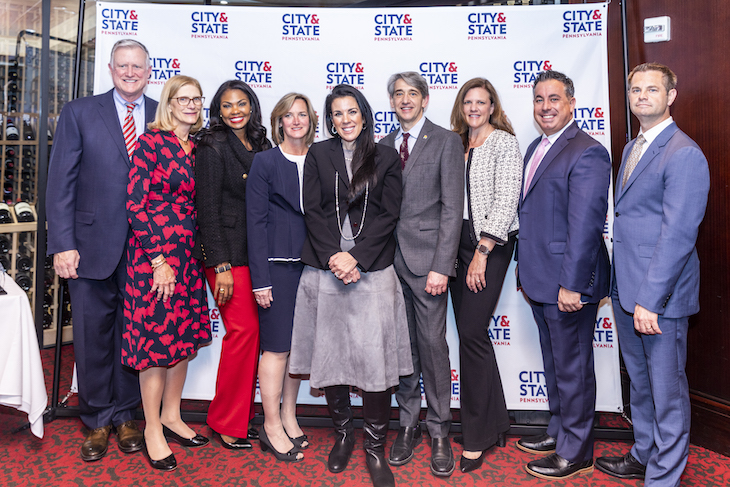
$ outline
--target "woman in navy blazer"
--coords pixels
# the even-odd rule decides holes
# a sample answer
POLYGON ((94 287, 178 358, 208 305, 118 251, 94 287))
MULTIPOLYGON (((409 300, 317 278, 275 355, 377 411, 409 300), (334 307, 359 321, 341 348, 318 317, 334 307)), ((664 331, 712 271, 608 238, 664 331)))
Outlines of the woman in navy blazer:
POLYGON ((300 428, 296 418, 296 402, 301 379, 287 374, 296 294, 303 266, 300 260, 301 251, 306 235, 301 195, 301 185, 307 152, 314 139, 317 122, 317 116, 308 98, 302 94, 288 93, 276 104, 271 115, 272 138, 278 147, 255 155, 248 184, 247 223, 249 239, 249 261, 254 295, 259 307, 260 336, 262 353, 259 364, 259 382, 264 413, 264 425, 260 432, 261 449, 270 450, 278 460, 297 461, 304 457, 300 450, 308 446, 307 438, 300 428))

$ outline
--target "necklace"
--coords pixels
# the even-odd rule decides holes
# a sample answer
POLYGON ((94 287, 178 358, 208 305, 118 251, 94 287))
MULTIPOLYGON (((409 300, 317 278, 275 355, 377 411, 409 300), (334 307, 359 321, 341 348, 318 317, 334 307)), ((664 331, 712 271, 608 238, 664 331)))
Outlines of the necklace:
POLYGON ((173 132, 180 142, 187 144, 189 141, 189 136, 188 134, 188 138, 184 139, 180 137, 175 133, 173 132))
POLYGON ((343 234, 342 229, 342 224, 340 218, 339 194, 338 185, 339 174, 336 170, 335 177, 335 185, 336 209, 336 214, 338 226, 338 229, 342 238, 348 241, 352 241, 359 237, 363 229, 367 208, 369 192, 369 183, 370 182, 366 183, 366 187, 364 199, 363 210, 361 220, 357 234, 352 237, 348 237, 343 234))

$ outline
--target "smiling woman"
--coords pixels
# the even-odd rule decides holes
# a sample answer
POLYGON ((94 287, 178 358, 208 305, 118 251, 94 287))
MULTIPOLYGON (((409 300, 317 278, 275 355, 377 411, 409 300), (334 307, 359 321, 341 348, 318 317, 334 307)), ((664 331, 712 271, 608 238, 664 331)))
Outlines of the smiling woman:
POLYGON ((139 139, 132 160, 128 186, 127 213, 133 236, 129 239, 124 323, 121 357, 124 364, 139 371, 140 387, 145 418, 145 451, 153 469, 172 470, 178 465, 165 439, 170 439, 187 446, 204 446, 210 440, 197 434, 182 421, 180 413, 180 399, 186 375, 188 358, 197 351, 198 347, 211 339, 202 263, 190 255, 195 243, 197 227, 195 204, 196 187, 193 171, 195 165, 194 144, 189 135, 201 126, 202 92, 198 80, 185 76, 174 76, 163 87, 154 122, 139 139))
POLYGON ((249 85, 239 80, 229 80, 220 85, 210 104, 210 128, 203 133, 197 153, 196 176, 198 184, 197 201, 200 229, 194 255, 205 261, 207 280, 219 307, 227 332, 223 340, 215 394, 208 411, 207 422, 218 435, 224 447, 231 449, 252 448, 248 438, 255 438, 258 434, 255 430, 249 431, 249 422, 253 415, 253 406, 259 350, 259 326, 256 303, 253 298, 249 266, 246 223, 247 185, 254 155, 271 147, 261 122, 261 113, 258 99, 249 85))

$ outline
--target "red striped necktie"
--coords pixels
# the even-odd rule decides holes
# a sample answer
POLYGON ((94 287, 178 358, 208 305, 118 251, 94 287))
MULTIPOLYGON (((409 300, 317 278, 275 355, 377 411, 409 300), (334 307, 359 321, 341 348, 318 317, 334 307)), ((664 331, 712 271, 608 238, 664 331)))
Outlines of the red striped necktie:
POLYGON ((127 110, 127 114, 124 120, 123 131, 125 142, 128 154, 131 160, 134 150, 136 139, 137 139, 135 122, 132 113, 135 107, 135 103, 126 103, 127 110))

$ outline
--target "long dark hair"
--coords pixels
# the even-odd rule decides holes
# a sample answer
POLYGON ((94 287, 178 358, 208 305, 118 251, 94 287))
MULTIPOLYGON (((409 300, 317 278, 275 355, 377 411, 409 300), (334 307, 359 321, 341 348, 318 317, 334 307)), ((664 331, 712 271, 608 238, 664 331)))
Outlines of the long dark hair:
POLYGON ((262 124, 262 120, 260 104, 258 98, 249 85, 242 81, 238 80, 228 80, 219 87, 210 104, 209 115, 209 127, 204 133, 201 138, 201 144, 214 145, 225 140, 227 133, 230 129, 223 121, 220 116, 221 108, 221 99, 225 92, 229 90, 239 90, 246 94, 250 103, 251 111, 249 120, 245 127, 245 132, 246 138, 251 145, 253 152, 259 152, 271 148, 271 144, 266 137, 267 130, 262 124))
POLYGON ((346 97, 353 97, 358 105, 363 118, 363 128, 356 140, 351 169, 353 174, 348 195, 348 202, 351 207, 357 205, 363 200, 366 186, 369 182, 372 187, 377 183, 376 165, 375 161, 376 145, 374 141, 373 124, 373 113, 370 105, 360 91, 349 85, 341 84, 334 87, 330 94, 326 98, 325 102, 326 124, 327 130, 336 137, 340 137, 334 129, 332 118, 332 102, 336 99, 346 97))

